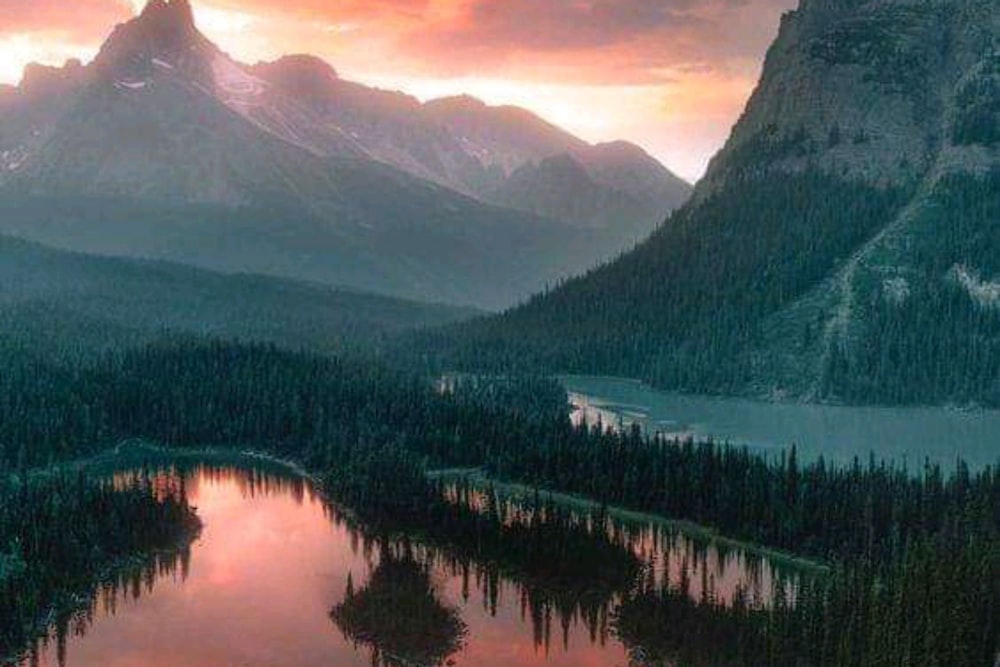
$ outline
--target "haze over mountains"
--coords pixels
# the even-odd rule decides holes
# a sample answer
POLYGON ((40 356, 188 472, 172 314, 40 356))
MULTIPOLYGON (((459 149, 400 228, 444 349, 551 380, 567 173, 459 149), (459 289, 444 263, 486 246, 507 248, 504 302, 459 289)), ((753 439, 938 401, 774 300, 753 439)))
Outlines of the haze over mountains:
POLYGON ((474 316, 474 312, 454 307, 431 305, 264 276, 219 274, 179 264, 93 256, 57 250, 0 235, 0 349, 11 347, 39 358, 86 357, 145 344, 168 335, 266 342, 292 349, 305 349, 327 353, 365 347, 405 330, 420 327, 437 326, 474 316))
POLYGON ((426 342, 451 363, 502 368, 512 365, 646 378, 664 387, 775 398, 858 402, 1000 404, 1000 5, 993 0, 803 0, 799 9, 786 15, 749 105, 689 203, 635 251, 504 316, 478 322, 426 342))
POLYGON ((65 68, 29 67, 20 88, 0 90, 0 230, 72 250, 173 260, 225 271, 248 271, 301 278, 421 299, 502 308, 570 274, 582 271, 642 239, 687 197, 690 188, 638 148, 627 144, 592 146, 520 109, 490 107, 464 97, 425 104, 404 95, 376 90, 341 80, 330 66, 306 55, 247 67, 226 56, 197 30, 188 0, 153 0, 139 17, 116 28, 92 64, 68 63, 65 68))

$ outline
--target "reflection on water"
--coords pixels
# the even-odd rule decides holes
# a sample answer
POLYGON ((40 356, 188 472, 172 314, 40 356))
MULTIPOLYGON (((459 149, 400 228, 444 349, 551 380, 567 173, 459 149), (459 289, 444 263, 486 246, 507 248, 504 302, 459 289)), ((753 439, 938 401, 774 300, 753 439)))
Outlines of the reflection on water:
POLYGON ((361 591, 354 590, 353 579, 349 580, 344 600, 334 607, 331 617, 347 638, 371 651, 371 663, 379 667, 402 667, 413 664, 440 665, 460 650, 464 642, 466 627, 457 610, 442 603, 431 579, 432 568, 417 561, 408 545, 401 549, 386 543, 382 549, 382 558, 361 591))
POLYGON ((796 445, 803 460, 825 456, 830 461, 849 462, 856 456, 864 460, 873 452, 879 458, 907 464, 912 469, 921 469, 926 459, 951 469, 960 456, 975 468, 996 464, 1000 457, 1000 410, 961 411, 945 408, 888 408, 766 403, 751 400, 689 395, 658 391, 635 381, 596 377, 568 376, 561 379, 574 405, 573 419, 615 427, 639 425, 649 432, 681 437, 698 436, 776 451, 796 445))
POLYGON ((49 639, 28 661, 43 667, 264 667, 454 665, 475 667, 600 666, 659 664, 642 657, 663 654, 662 638, 685 645, 671 656, 702 656, 708 665, 717 646, 676 635, 675 614, 682 609, 707 609, 739 599, 767 603, 776 574, 766 562, 699 544, 658 527, 569 514, 557 518, 487 494, 452 488, 451 500, 469 509, 463 516, 483 516, 474 534, 452 534, 414 526, 419 537, 379 534, 358 528, 299 478, 245 470, 200 468, 164 476, 164 485, 183 483, 204 524, 202 535, 188 550, 154 559, 103 585, 90 607, 58 623, 49 639), (586 563, 601 563, 587 572, 586 563))

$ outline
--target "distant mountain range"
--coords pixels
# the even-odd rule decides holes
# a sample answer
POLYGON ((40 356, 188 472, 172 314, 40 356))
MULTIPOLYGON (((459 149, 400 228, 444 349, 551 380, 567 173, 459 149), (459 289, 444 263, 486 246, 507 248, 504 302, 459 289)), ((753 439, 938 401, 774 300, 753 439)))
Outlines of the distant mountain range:
MULTIPOLYGON (((647 241, 620 259, 504 315, 425 337, 423 346, 438 350, 449 365, 503 368, 520 367, 641 377, 667 388, 789 399, 881 403, 943 403, 1000 405, 1000 4, 993 0, 803 0, 798 10, 784 15, 779 36, 769 52, 759 84, 739 122, 690 201, 647 241)), ((571 167, 554 163, 549 169, 568 173, 571 167)))
POLYGON ((593 146, 520 109, 491 107, 467 97, 424 103, 402 94, 376 90, 340 79, 330 66, 311 56, 295 56, 250 67, 234 61, 197 30, 188 0, 152 0, 140 16, 116 28, 91 65, 72 62, 61 68, 29 66, 19 87, 0 90, 0 230, 73 250, 181 261, 217 270, 267 273, 379 291, 411 298, 502 308, 570 274, 584 270, 641 240, 689 196, 689 187, 637 147, 622 143, 593 146))
POLYGON ((374 347, 382 339, 408 329, 438 325, 474 316, 476 312, 447 306, 421 304, 276 278, 248 275, 222 275, 178 264, 91 256, 52 249, 26 241, 0 236, 0 350, 13 348, 44 358, 78 355, 86 357, 142 344, 167 336, 191 336, 271 342, 288 348, 330 352, 374 347))

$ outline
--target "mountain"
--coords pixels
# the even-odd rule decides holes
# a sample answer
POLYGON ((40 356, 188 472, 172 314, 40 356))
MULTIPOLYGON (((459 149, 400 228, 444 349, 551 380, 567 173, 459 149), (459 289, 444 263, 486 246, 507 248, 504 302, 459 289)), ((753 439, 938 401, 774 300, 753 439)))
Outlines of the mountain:
POLYGON ((272 342, 288 347, 326 351, 365 346, 407 329, 443 324, 474 315, 474 311, 436 305, 428 305, 263 276, 217 274, 177 264, 97 257, 57 250, 0 235, 0 343, 15 344, 44 355, 73 353, 86 354, 147 342, 165 334, 206 336, 272 342))
POLYGON ((634 145, 621 143, 603 144, 572 152, 559 154, 526 163, 516 169, 495 188, 485 193, 484 198, 493 203, 553 218, 574 221, 579 225, 601 229, 613 225, 620 231, 631 233, 633 242, 644 240, 653 230, 652 222, 663 218, 689 197, 691 188, 634 145))
POLYGON ((464 149, 479 160, 487 172, 483 188, 474 193, 485 201, 590 226, 621 229, 637 238, 643 238, 653 231, 669 213, 682 205, 692 193, 691 185, 673 174, 638 146, 625 142, 591 145, 525 110, 514 107, 491 107, 476 99, 465 96, 431 101, 426 106, 428 113, 457 137, 464 149), (567 178, 565 167, 573 168, 572 162, 578 164, 586 178, 567 178), (585 200, 598 200, 596 208, 590 209, 580 205, 585 200), (524 187, 528 181, 534 181, 533 191, 524 187))
MULTIPOLYGON (((632 230, 576 224, 500 207, 451 188, 374 148, 374 133, 363 134, 324 115, 314 98, 324 96, 326 83, 344 95, 338 113, 391 126, 374 108, 396 109, 397 97, 341 82, 332 69, 313 59, 292 59, 269 66, 247 67, 227 56, 197 30, 188 0, 152 0, 138 18, 117 26, 91 64, 69 63, 65 68, 28 67, 21 85, 0 95, 0 230, 66 249, 190 263, 207 269, 272 274, 388 293, 406 298, 503 308, 572 273, 584 270, 635 238, 632 230)), ((431 121, 398 113, 390 136, 418 141, 423 134, 409 129, 431 121)), ((447 145, 450 135, 441 127, 429 128, 447 145)), ((479 165, 466 155, 466 165, 479 165)))
POLYGON ((596 227, 622 232, 614 241, 615 250, 631 245, 636 237, 645 237, 689 197, 692 187, 635 145, 625 142, 591 145, 526 110, 515 107, 493 107, 467 95, 420 103, 417 99, 399 92, 384 91, 341 79, 330 65, 312 56, 288 56, 271 63, 257 63, 250 72, 296 98, 326 122, 356 142, 370 157, 485 202, 550 217, 583 227, 596 227), (524 199, 518 187, 528 173, 544 178, 549 172, 537 169, 549 160, 571 160, 581 164, 588 177, 582 182, 557 178, 541 183, 546 195, 524 199), (601 206, 596 210, 586 209, 578 202, 591 197, 593 188, 600 191, 601 206))
POLYGON ((769 51, 758 87, 692 199, 646 242, 623 257, 503 315, 424 337, 419 344, 438 350, 449 365, 502 367, 507 365, 640 377, 666 388, 786 399, 865 403, 946 403, 1000 405, 1000 112, 1000 6, 993 0, 803 0, 799 8, 783 17, 779 36, 769 51))

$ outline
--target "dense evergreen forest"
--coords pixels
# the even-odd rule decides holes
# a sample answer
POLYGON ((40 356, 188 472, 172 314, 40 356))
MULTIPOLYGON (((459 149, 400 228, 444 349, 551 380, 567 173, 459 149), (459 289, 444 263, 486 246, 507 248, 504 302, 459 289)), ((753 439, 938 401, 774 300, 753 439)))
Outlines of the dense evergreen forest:
POLYGON ((0 466, 0 661, 27 645, 45 626, 39 626, 40 615, 51 613, 58 624, 64 624, 95 585, 95 579, 108 574, 108 567, 122 564, 123 559, 139 556, 152 559, 155 550, 172 550, 196 533, 198 522, 182 488, 167 489, 155 483, 148 475, 139 475, 118 485, 90 480, 84 476, 63 474, 11 475, 0 466))
MULTIPOLYGON (((554 382, 532 377, 469 378, 438 382, 364 360, 313 356, 256 344, 169 342, 108 357, 96 364, 31 362, 14 354, 6 357, 0 406, 0 465, 23 470, 100 451, 124 439, 139 438, 174 447, 254 449, 299 462, 318 476, 331 494, 389 533, 402 527, 462 553, 489 548, 526 577, 545 575, 544 562, 567 562, 563 548, 575 551, 580 568, 567 574, 584 582, 580 595, 619 589, 624 583, 594 578, 602 572, 624 572, 619 547, 593 545, 591 535, 563 528, 559 540, 546 538, 545 526, 526 520, 487 523, 443 500, 445 489, 426 475, 428 468, 478 467, 501 479, 583 494, 600 501, 701 523, 726 535, 816 558, 830 565, 833 573, 803 586, 795 601, 766 610, 739 604, 719 614, 741 632, 737 645, 756 649, 732 656, 731 665, 879 665, 892 647, 911 647, 892 653, 895 666, 978 664, 998 648, 1000 597, 1000 475, 995 468, 972 472, 960 464, 952 473, 933 466, 909 472, 873 460, 839 468, 820 461, 800 465, 794 449, 777 462, 744 449, 711 443, 675 442, 631 431, 616 433, 597 425, 573 427, 568 417, 566 393, 554 382)), ((670 591, 647 590, 642 604, 670 606, 670 591)), ((622 632, 642 632, 621 615, 622 632)), ((571 607, 581 599, 552 602, 571 607)))
POLYGON ((921 212, 912 225, 913 231, 905 240, 911 270, 893 278, 906 288, 899 303, 887 298, 863 302, 865 326, 858 329, 850 346, 836 346, 827 372, 825 393, 840 396, 852 402, 942 403, 950 400, 964 404, 977 402, 1000 407, 1000 304, 995 293, 994 277, 1000 274, 1000 224, 1000 169, 979 181, 955 177, 944 180, 937 188, 932 205, 921 212))
POLYGON ((624 257, 535 298, 499 318, 488 318, 417 336, 416 346, 442 358, 447 366, 490 370, 542 368, 560 372, 597 373, 644 379, 661 386, 693 391, 734 392, 746 386, 751 368, 739 360, 739 352, 757 340, 763 318, 799 298, 896 213, 905 202, 907 191, 855 185, 814 172, 778 179, 763 179, 752 174, 675 213, 649 240, 624 257))
POLYGON ((94 256, 62 251, 0 234, 0 336, 7 346, 17 345, 23 353, 45 358, 72 354, 93 359, 107 352, 145 344, 163 337, 165 331, 188 336, 211 336, 272 342, 290 348, 326 352, 377 347, 380 342, 404 330, 445 324, 474 315, 476 311, 407 301, 265 276, 221 274, 172 263, 94 256))
POLYGON ((1000 243, 996 221, 1000 207, 1000 170, 977 177, 948 177, 915 197, 915 187, 867 187, 811 171, 773 179, 748 168, 671 216, 649 240, 622 258, 562 285, 504 314, 414 334, 401 344, 400 360, 418 356, 443 369, 503 373, 513 369, 621 376, 642 379, 658 387, 694 392, 766 395, 777 392, 836 402, 871 404, 1000 404, 1000 311, 994 294, 1000 243), (855 254, 903 215, 906 222, 860 259, 855 254))

